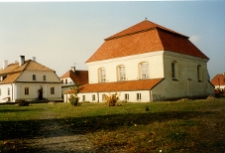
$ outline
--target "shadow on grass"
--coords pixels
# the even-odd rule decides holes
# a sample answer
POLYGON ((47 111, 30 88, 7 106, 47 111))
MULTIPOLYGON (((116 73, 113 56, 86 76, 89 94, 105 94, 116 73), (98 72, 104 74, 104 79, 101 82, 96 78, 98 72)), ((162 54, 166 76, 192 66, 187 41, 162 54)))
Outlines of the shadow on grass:
POLYGON ((151 124, 155 122, 165 122, 171 120, 184 119, 188 119, 203 115, 209 112, 175 112, 170 112, 148 113, 133 114, 113 115, 96 116, 90 117, 73 118, 53 119, 28 120, 24 121, 0 121, 0 140, 21 139, 40 137, 48 138, 51 137, 68 136, 72 134, 85 134, 94 132, 102 130, 106 130, 108 131, 115 130, 121 127, 126 126, 133 126, 134 124, 143 125, 151 124), (62 132, 63 131, 68 131, 66 132, 62 132), (61 132, 58 132, 60 130, 61 132))
MULTIPOLYGON (((16 109, 1 109, 0 113, 6 113, 10 112, 8 113, 15 112, 26 112, 33 111, 31 112, 40 111, 44 110, 42 109, 36 109, 38 108, 32 109, 23 109, 21 106, 21 110, 20 108, 16 109)), ((24 107, 25 107, 27 106, 22 106, 24 107)), ((18 107, 19 107, 19 106, 18 105, 18 107)), ((0 120, 0 122, 1 122, 1 121, 0 120)))

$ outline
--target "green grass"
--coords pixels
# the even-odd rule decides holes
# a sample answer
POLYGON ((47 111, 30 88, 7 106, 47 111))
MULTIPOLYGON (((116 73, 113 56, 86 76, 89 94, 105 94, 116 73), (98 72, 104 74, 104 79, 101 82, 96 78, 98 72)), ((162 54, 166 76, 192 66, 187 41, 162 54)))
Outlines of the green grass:
MULTIPOLYGON (((24 145, 22 140, 29 138, 34 138, 42 126, 45 126, 49 122, 53 121, 70 128, 70 132, 74 134, 82 133, 87 135, 99 151, 115 148, 121 148, 129 152, 166 152, 170 153, 179 152, 184 152, 223 153, 225 150, 225 99, 221 99, 214 100, 194 100, 182 102, 165 102, 143 103, 129 103, 114 107, 109 107, 100 103, 95 104, 85 103, 78 107, 74 107, 69 104, 59 103, 54 105, 46 104, 32 104, 23 108, 16 105, 0 105, 0 152, 7 152, 12 151, 19 152, 23 151, 24 145), (14 145, 5 144, 4 142, 9 142, 12 141, 14 145), (146 106, 149 106, 149 111, 145 111, 146 106)), ((50 130, 46 132, 52 132, 50 130)))

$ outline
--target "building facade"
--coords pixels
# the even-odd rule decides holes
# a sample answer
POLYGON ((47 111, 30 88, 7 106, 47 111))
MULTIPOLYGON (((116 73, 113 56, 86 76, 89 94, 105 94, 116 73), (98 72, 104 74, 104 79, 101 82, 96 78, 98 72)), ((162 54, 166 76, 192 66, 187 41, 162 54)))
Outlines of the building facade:
POLYGON ((89 74, 89 83, 81 88, 79 95, 81 101, 99 102, 104 101, 102 94, 110 92, 120 92, 120 100, 124 100, 134 102, 146 102, 186 98, 199 98, 206 97, 214 94, 214 87, 210 82, 207 67, 207 63, 209 58, 190 42, 188 37, 147 20, 145 20, 137 24, 105 39, 105 41, 100 47, 86 62, 89 74))
POLYGON ((7 61, 3 61, 3 67, 0 71, 0 102, 14 102, 18 99, 24 99, 28 101, 43 100, 49 100, 60 101, 62 100, 61 95, 61 82, 55 71, 33 60, 25 60, 25 56, 21 56, 20 58, 20 62, 10 63, 9 65, 7 61))
POLYGON ((76 68, 74 66, 70 68, 72 69, 68 71, 60 77, 60 79, 62 83, 62 93, 64 101, 64 102, 68 102, 70 95, 71 91, 68 91, 76 87, 78 87, 84 85, 88 83, 88 71, 86 70, 76 70, 76 68))

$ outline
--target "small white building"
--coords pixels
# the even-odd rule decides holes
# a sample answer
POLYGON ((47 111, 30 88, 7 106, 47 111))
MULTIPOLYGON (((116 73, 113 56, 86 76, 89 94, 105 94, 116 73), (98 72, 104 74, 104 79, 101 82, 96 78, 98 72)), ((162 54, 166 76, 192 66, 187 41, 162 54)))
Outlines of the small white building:
POLYGON ((61 95, 61 82, 55 71, 45 66, 40 64, 34 60, 25 60, 25 56, 21 56, 19 62, 8 64, 8 61, 5 60, 3 63, 3 67, 0 71, 0 102, 14 102, 18 99, 24 99, 28 101, 41 100, 45 99, 48 100, 60 101, 62 100, 61 95))
POLYGON ((68 71, 60 77, 60 79, 62 83, 62 91, 64 102, 68 102, 70 95, 71 91, 70 90, 74 88, 75 87, 76 87, 87 84, 88 82, 88 71, 86 70, 76 70, 76 69, 74 66, 70 68, 72 69, 68 71))
POLYGON ((215 87, 215 89, 220 89, 220 91, 224 91, 225 94, 225 72, 221 74, 218 74, 215 76, 214 77, 211 81, 211 82, 215 87))
POLYGON ((208 57, 204 54, 194 45, 190 42, 188 37, 147 20, 141 22, 114 35, 105 39, 105 41, 100 47, 86 62, 88 68, 89 84, 82 86, 79 93, 80 101, 100 102, 104 101, 103 96, 104 93, 113 92, 111 93, 120 92, 120 100, 124 100, 134 102, 147 102, 185 98, 202 98, 214 94, 214 87, 210 82, 207 67, 208 57))

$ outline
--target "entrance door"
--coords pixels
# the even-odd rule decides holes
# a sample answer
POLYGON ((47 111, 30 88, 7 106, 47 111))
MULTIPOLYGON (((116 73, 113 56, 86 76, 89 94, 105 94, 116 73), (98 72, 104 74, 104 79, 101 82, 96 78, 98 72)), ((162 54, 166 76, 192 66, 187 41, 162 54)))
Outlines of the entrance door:
POLYGON ((43 99, 43 88, 41 87, 38 91, 38 99, 41 100, 43 99))

